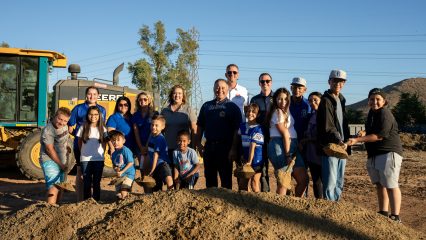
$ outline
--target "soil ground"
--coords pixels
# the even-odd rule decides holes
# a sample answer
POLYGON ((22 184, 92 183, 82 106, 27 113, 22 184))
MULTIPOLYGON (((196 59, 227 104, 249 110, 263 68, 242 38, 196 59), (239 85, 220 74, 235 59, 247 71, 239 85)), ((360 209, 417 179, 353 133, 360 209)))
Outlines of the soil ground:
MULTIPOLYGON (((187 190, 157 193, 146 195, 141 188, 135 184, 131 198, 121 202, 116 202, 113 187, 107 185, 111 179, 102 179, 101 201, 97 203, 91 199, 77 204, 75 193, 65 193, 62 203, 59 207, 48 206, 45 202, 45 191, 43 181, 26 180, 15 166, 0 166, 0 236, 5 239, 141 239, 165 238, 170 239, 230 239, 259 238, 263 239, 312 238, 326 239, 332 238, 381 239, 426 239, 426 152, 405 149, 400 179, 402 198, 401 217, 404 224, 397 224, 377 214, 377 203, 375 189, 370 182, 365 168, 366 158, 366 151, 355 151, 348 161, 345 176, 345 186, 342 200, 337 203, 314 199, 310 185, 308 198, 278 197, 274 192, 276 187, 272 169, 270 169, 272 193, 255 194, 237 191, 235 181, 233 191, 221 189, 204 189, 205 183, 202 172, 195 192, 187 190)), ((67 180, 73 182, 76 176, 70 175, 67 180)))

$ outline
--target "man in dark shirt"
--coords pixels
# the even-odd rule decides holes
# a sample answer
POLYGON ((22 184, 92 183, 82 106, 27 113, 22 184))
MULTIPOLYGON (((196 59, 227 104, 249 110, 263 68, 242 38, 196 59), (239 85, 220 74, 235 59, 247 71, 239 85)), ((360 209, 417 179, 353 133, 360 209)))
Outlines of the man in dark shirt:
POLYGON ((242 120, 241 112, 238 106, 227 98, 229 88, 226 80, 222 79, 215 80, 214 89, 215 99, 205 102, 202 106, 200 110, 197 122, 197 149, 204 158, 204 163, 206 183, 206 187, 218 187, 217 173, 219 173, 222 187, 232 189, 232 175, 233 161, 237 159, 238 142, 238 130, 242 120), (206 139, 205 146, 202 146, 201 141, 203 134, 206 139))
POLYGON ((322 161, 323 197, 328 200, 338 201, 339 200, 343 190, 344 174, 346 163, 346 159, 342 159, 327 155, 321 148, 331 143, 339 144, 344 147, 344 149, 350 152, 350 148, 345 143, 349 138, 349 128, 345 112, 345 99, 341 93, 341 91, 347 79, 345 70, 332 70, 330 74, 328 82, 330 87, 329 90, 325 91, 321 99, 317 113, 317 137, 320 149, 319 149, 322 161))
POLYGON ((269 177, 268 172, 269 162, 267 154, 267 147, 269 140, 269 131, 268 124, 264 121, 266 121, 266 114, 269 110, 270 106, 272 103, 273 92, 271 88, 272 86, 272 76, 268 73, 262 73, 259 77, 259 85, 261 89, 260 93, 251 99, 250 103, 256 103, 259 107, 259 114, 257 118, 257 122, 261 125, 264 136, 265 141, 262 150, 262 156, 264 160, 264 164, 262 168, 261 183, 261 192, 270 192, 269 181, 269 177))

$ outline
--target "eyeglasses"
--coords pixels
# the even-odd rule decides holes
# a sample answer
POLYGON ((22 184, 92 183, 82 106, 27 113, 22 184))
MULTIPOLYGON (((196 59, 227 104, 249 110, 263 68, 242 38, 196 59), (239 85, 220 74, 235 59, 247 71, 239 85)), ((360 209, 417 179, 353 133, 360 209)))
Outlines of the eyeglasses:
POLYGON ((117 106, 122 107, 128 107, 128 104, 120 104, 117 106))
POLYGON ((148 98, 139 98, 139 101, 147 102, 148 100, 148 98))
POLYGON ((273 81, 271 80, 260 80, 259 82, 262 84, 268 83, 268 84, 273 81))
POLYGON ((236 75, 239 73, 236 71, 228 71, 227 73, 228 75, 232 75, 232 74, 236 75))

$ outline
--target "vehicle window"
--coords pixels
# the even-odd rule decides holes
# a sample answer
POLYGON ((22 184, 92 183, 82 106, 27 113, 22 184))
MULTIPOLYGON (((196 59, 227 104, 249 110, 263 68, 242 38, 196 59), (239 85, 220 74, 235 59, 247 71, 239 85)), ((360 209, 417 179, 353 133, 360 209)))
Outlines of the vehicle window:
POLYGON ((17 88, 18 58, 16 57, 8 57, 0 56, 0 121, 16 121, 16 111, 17 88))
POLYGON ((37 107, 38 103, 37 101, 38 97, 37 93, 38 67, 38 58, 34 57, 22 57, 21 62, 22 70, 21 74, 20 101, 19 107, 20 107, 19 121, 36 121, 37 113, 37 107))

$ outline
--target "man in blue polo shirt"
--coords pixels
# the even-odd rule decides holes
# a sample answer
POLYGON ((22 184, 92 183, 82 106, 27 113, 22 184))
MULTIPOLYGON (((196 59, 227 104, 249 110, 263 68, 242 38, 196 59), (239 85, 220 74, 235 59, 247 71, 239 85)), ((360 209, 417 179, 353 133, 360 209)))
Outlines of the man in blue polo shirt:
POLYGON ((271 88, 272 86, 272 76, 268 73, 262 73, 259 77, 259 85, 261 89, 260 93, 252 98, 251 99, 250 103, 256 103, 259 107, 259 113, 257 118, 257 122, 261 127, 263 132, 264 138, 264 144, 262 150, 263 163, 261 179, 261 192, 270 192, 269 181, 269 176, 268 171, 269 163, 267 153, 267 145, 269 141, 269 128, 266 122, 266 114, 270 107, 272 103, 273 99, 273 92, 271 88))
POLYGON ((197 149, 204 157, 204 163, 206 183, 206 187, 218 187, 217 173, 219 173, 222 187, 232 189, 232 175, 233 161, 236 160, 238 153, 238 130, 242 120, 241 112, 238 106, 227 98, 228 92, 228 85, 226 80, 222 79, 217 79, 214 84, 214 89, 215 99, 204 103, 200 110, 197 122, 197 149), (201 146, 201 139, 204 133, 206 140, 205 146, 201 146))
POLYGON ((73 152, 76 160, 77 170, 76 182, 77 194, 77 200, 83 200, 82 184, 83 183, 77 180, 81 178, 80 159, 80 150, 78 146, 78 137, 75 136, 79 128, 85 121, 88 109, 91 106, 96 106, 101 110, 102 116, 104 122, 106 117, 106 112, 105 108, 97 104, 97 100, 99 95, 99 89, 93 86, 91 86, 86 89, 85 93, 86 97, 86 102, 76 105, 71 112, 71 116, 68 122, 68 130, 70 134, 74 136, 73 152), (75 127, 73 130, 73 125, 75 127))

